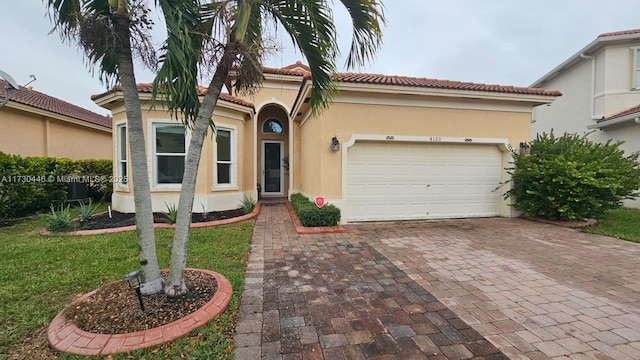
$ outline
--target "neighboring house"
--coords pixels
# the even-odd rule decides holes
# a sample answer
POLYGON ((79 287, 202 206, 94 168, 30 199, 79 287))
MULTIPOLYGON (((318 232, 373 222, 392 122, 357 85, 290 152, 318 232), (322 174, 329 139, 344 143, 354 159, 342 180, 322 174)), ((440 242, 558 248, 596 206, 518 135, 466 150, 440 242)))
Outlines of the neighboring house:
MULTIPOLYGON (((328 109, 315 117, 311 112, 309 100, 313 90, 307 66, 298 63, 279 69, 265 68, 263 86, 256 94, 243 99, 226 94, 221 96, 213 116, 219 134, 207 137, 199 170, 194 210, 204 209, 210 211, 238 208, 244 194, 256 199, 259 187, 261 197, 284 197, 298 191, 312 198, 321 197, 342 209, 342 222, 461 217, 512 216, 512 209, 502 195, 506 189, 495 189, 509 177, 505 170, 511 159, 510 148, 529 138, 532 109, 536 106, 548 104, 561 94, 557 91, 384 75, 349 73, 337 74, 340 91, 328 109)), ((167 204, 177 203, 189 132, 172 120, 166 111, 150 109, 150 84, 140 84, 148 148, 151 185, 154 211, 164 211, 167 204)), ((121 88, 117 87, 106 93, 93 96, 95 102, 113 112, 115 176, 130 174, 126 141, 126 119, 121 88)), ((124 181, 114 186, 113 209, 133 213, 134 206, 131 183, 124 181)))
MULTIPOLYGON (((107 117, 34 90, 29 87, 8 90, 8 101, 0 109, 0 152, 25 156, 34 156, 79 159, 112 159, 112 142, 111 119, 107 117)), ((0 103, 4 103, 6 99, 7 85, 5 80, 0 80, 0 103)))
MULTIPOLYGON (((532 88, 557 89, 564 95, 548 106, 535 108, 532 127, 532 137, 539 133, 553 131, 555 135, 561 135, 565 132, 583 134, 589 133, 588 137, 593 141, 604 142, 610 140, 626 142, 620 147, 628 153, 640 150, 640 94, 640 29, 601 34, 592 42, 531 85, 532 88)), ((636 201, 626 204, 631 206, 640 207, 640 202, 636 201)))
POLYGON ((634 120, 640 115, 640 42, 640 29, 633 30, 601 34, 592 42, 551 71, 532 84, 531 88, 556 89, 562 92, 563 96, 548 106, 539 107, 534 110, 534 118, 532 126, 532 135, 534 139, 537 133, 553 131, 557 136, 566 132, 582 134, 591 132, 590 138, 601 142, 610 139, 627 141, 623 148, 627 151, 634 151, 640 149, 640 128, 634 120))

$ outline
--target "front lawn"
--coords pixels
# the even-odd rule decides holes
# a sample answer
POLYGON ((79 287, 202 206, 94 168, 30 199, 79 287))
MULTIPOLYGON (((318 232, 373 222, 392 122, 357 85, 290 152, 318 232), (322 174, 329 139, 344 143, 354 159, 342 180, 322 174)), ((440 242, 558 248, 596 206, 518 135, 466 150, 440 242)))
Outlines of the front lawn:
POLYGON ((640 242, 640 209, 627 208, 623 207, 611 211, 607 214, 595 224, 583 229, 583 231, 591 233, 604 235, 631 241, 636 242, 640 242))
MULTIPOLYGON (((46 226, 46 215, 41 215, 37 219, 0 230, 0 325, 3 334, 0 338, 0 359, 5 359, 11 348, 24 346, 25 340, 32 334, 39 334, 27 341, 36 341, 46 333, 45 329, 56 314, 73 299, 106 283, 121 280, 125 274, 138 268, 138 247, 135 231, 89 236, 63 236, 43 237, 37 232, 46 226)), ((252 231, 252 220, 223 226, 193 229, 189 245, 187 267, 210 269, 224 275, 231 283, 235 292, 226 311, 203 328, 196 330, 189 336, 168 345, 132 354, 111 357, 115 359, 144 358, 163 358, 222 359, 232 358, 233 335, 252 231)), ((160 268, 169 268, 169 251, 167 246, 172 240, 173 229, 156 229, 156 238, 160 268)), ((59 359, 76 359, 83 358, 64 354, 59 359)))

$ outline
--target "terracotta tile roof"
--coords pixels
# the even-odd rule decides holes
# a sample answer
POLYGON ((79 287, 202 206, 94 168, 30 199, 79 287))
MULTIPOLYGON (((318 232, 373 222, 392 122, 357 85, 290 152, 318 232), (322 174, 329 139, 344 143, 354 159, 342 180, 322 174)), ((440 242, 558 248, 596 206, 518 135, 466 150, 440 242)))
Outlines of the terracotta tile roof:
POLYGON ((390 85, 412 87, 441 89, 488 92, 551 96, 559 96, 563 95, 559 91, 534 88, 520 87, 456 81, 400 76, 393 76, 378 74, 354 73, 338 73, 338 78, 339 82, 366 84, 390 85))
POLYGON ((596 122, 600 123, 620 118, 631 115, 636 113, 640 113, 640 105, 636 106, 620 112, 601 119, 596 122))
MULTIPOLYGON (((28 88, 22 87, 19 89, 13 89, 9 91, 10 102, 13 102, 65 116, 107 128, 111 128, 112 126, 110 118, 93 112, 84 108, 77 106, 62 100, 28 88)), ((0 80, 0 101, 4 101, 6 80, 0 80)))
MULTIPOLYGON (((298 76, 303 77, 308 71, 302 71, 295 69, 299 66, 293 64, 282 68, 263 67, 263 73, 269 74, 282 75, 298 76)), ((302 67, 308 69, 308 66, 300 64, 299 68, 302 67)))
POLYGON ((640 34, 640 29, 630 29, 632 30, 627 30, 614 32, 604 33, 599 35, 598 38, 609 37, 614 36, 629 35, 640 34))
MULTIPOLYGON (((252 103, 225 93, 221 93, 219 99, 239 105, 249 107, 253 109, 255 105, 252 103)), ((91 98, 92 100, 96 100, 107 95, 117 92, 122 91, 122 86, 119 84, 114 86, 109 90, 101 94, 92 95, 91 98)), ((153 89, 153 83, 138 83, 137 86, 139 93, 152 93, 153 89)), ((199 96, 204 96, 207 92, 207 88, 202 86, 198 86, 197 90, 199 96)))

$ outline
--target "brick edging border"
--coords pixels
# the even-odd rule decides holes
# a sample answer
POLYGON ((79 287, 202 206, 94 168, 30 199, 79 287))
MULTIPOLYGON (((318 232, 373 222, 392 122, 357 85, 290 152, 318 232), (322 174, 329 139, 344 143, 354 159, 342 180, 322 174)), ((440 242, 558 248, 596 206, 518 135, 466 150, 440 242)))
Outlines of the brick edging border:
POLYGON ((297 233, 302 235, 309 234, 318 234, 339 233, 343 233, 346 231, 344 227, 340 226, 340 225, 332 227, 303 227, 293 208, 293 207, 289 201, 287 201, 286 204, 289 213, 292 220, 297 233))
POLYGON ((572 221, 549 220, 545 219, 536 217, 532 217, 524 215, 521 215, 520 217, 527 220, 539 222, 558 226, 568 228, 581 228, 592 225, 597 223, 597 219, 588 219, 584 221, 578 221, 570 222, 572 221))
POLYGON ((210 320, 225 310, 233 293, 230 282, 221 274, 206 269, 184 269, 187 270, 198 271, 214 277, 217 283, 217 289, 212 299, 199 309, 176 321, 151 329, 131 333, 119 334, 100 334, 87 332, 78 328, 72 323, 66 320, 63 314, 66 309, 84 300, 95 293, 97 289, 86 294, 75 300, 62 310, 52 321, 48 328, 47 336, 50 346, 56 351, 88 356, 122 353, 154 346, 174 340, 187 334, 193 330, 204 325, 210 320))
MULTIPOLYGON (((53 233, 43 228, 39 233, 43 236, 72 236, 91 235, 113 233, 136 230, 136 225, 131 225, 122 227, 105 229, 83 230, 79 230, 71 232, 61 233, 53 233)), ((261 208, 261 204, 257 202, 254 209, 251 213, 237 217, 207 222, 192 223, 190 228, 195 228, 215 226, 224 225, 247 220, 256 217, 260 212, 261 208)), ((175 228, 175 224, 158 223, 154 223, 154 228, 175 228)))

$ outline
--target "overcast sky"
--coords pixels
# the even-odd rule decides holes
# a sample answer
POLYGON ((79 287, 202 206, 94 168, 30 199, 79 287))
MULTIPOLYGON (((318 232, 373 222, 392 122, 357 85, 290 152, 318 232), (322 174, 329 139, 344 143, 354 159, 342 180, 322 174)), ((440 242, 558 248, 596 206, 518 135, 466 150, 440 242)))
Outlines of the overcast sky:
MULTIPOLYGON (((601 33, 639 28, 640 1, 634 0, 385 0, 388 25, 384 29, 384 43, 378 55, 372 63, 356 71, 507 85, 527 86, 591 42, 601 33)), ((52 27, 42 0, 0 0, 0 23, 2 34, 0 38, 0 68, 22 85, 30 80, 29 75, 33 74, 38 78, 32 85, 36 90, 103 114, 108 113, 90 100, 90 95, 103 92, 106 88, 89 70, 77 48, 62 44, 57 33, 47 35, 52 27)), ((265 66, 283 67, 303 58, 293 51, 286 35, 280 34, 284 49, 267 60, 265 66)), ((350 34, 345 14, 339 7, 336 11, 337 22, 342 34, 350 34)), ((137 72, 137 82, 151 82, 154 75, 145 69, 137 72)), ((346 36, 342 40, 346 47, 350 39, 346 36)))

